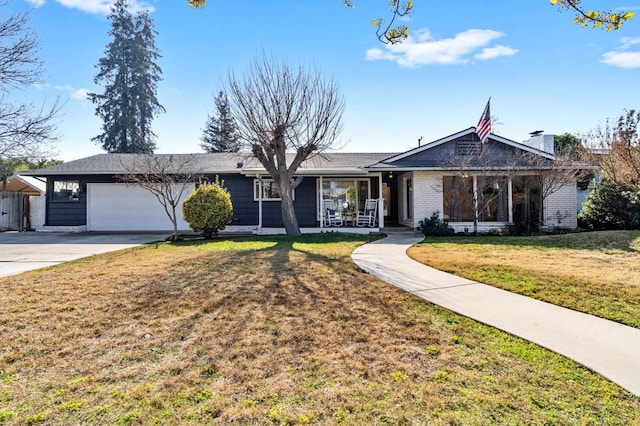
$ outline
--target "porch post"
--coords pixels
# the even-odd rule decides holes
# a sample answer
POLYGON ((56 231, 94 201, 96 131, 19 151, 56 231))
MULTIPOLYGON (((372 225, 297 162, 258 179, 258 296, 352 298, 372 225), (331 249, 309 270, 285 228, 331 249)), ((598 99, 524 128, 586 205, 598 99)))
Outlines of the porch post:
POLYGON ((256 178, 258 179, 259 191, 258 204, 259 202, 259 214, 258 231, 261 235, 262 232, 263 218, 263 207, 262 203, 263 195, 263 184, 261 176, 258 174, 256 174, 256 178))
POLYGON ((319 201, 319 205, 317 210, 319 214, 319 218, 320 228, 324 228, 324 213, 323 208, 324 210, 323 189, 323 177, 324 176, 320 175, 319 180, 318 197, 319 201))
MULTIPOLYGON (((479 202, 478 184, 477 179, 477 175, 473 175, 473 194, 474 208, 473 206, 474 212, 474 223, 477 225, 479 221, 479 214, 478 209, 479 205, 478 200, 479 202)), ((475 228, 473 233, 477 232, 477 228, 475 228)))
POLYGON ((508 181, 508 217, 509 223, 513 223, 513 191, 512 178, 510 177, 508 181))
POLYGON ((384 228, 384 207, 383 184, 382 177, 384 172, 380 172, 378 175, 378 186, 379 190, 378 197, 379 201, 378 212, 378 222, 379 228, 384 228))

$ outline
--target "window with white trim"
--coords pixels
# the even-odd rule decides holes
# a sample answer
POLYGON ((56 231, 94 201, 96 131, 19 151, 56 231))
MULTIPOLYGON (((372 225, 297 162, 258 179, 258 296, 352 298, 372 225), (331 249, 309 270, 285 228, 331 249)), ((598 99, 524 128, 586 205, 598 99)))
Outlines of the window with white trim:
POLYGON ((53 183, 53 191, 52 200, 55 202, 79 202, 80 185, 79 181, 75 180, 55 180, 53 183))
POLYGON ((325 178, 322 183, 322 200, 332 200, 335 209, 347 212, 355 212, 359 210, 363 210, 365 205, 365 200, 370 197, 370 179, 337 179, 325 178))
MULTIPOLYGON (((280 191, 278 187, 275 183, 273 179, 254 179, 254 201, 260 200, 260 192, 262 187, 262 201, 280 201, 281 199, 280 191)), ((295 199, 295 189, 292 197, 295 199)))

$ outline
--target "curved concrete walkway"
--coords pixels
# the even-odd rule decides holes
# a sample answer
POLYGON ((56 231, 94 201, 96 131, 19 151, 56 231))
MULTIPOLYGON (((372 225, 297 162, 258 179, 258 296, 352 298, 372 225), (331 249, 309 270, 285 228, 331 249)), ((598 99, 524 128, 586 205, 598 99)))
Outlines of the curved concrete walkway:
POLYGON ((636 395, 640 397, 640 330, 516 294, 436 270, 410 259, 406 254, 407 249, 423 239, 412 235, 391 234, 387 238, 363 245, 353 252, 352 258, 359 267, 384 281, 414 294, 430 302, 535 343, 567 357, 600 374, 636 395))

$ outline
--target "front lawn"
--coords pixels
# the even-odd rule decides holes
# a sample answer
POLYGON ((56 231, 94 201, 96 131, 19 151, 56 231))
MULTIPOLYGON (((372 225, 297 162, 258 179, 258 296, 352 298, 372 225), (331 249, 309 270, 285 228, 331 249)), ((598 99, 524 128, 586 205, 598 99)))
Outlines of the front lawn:
POLYGON ((625 425, 640 423, 640 399, 567 359, 512 336, 441 309, 363 273, 350 259, 351 251, 366 240, 362 236, 323 235, 297 238, 271 237, 171 244, 163 243, 93 257, 0 280, 0 423, 17 424, 227 424, 254 425, 339 424, 343 425, 424 424, 592 424, 625 425))
POLYGON ((640 329, 640 231, 605 231, 573 234, 526 237, 431 237, 407 251, 410 256, 420 262, 441 270, 565 307, 616 321, 640 329))

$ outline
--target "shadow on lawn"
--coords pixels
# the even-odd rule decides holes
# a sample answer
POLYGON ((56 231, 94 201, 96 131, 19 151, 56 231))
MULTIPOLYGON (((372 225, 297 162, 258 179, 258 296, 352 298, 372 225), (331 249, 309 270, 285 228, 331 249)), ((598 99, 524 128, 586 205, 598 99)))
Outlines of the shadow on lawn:
MULTIPOLYGON (((255 329, 254 333, 261 334, 268 328, 267 337, 277 336, 299 320, 311 324, 310 331, 298 331, 298 338, 312 345, 316 338, 312 330, 321 327, 316 319, 318 314, 327 321, 364 321, 362 309, 354 308, 351 303, 355 291, 371 299, 369 305, 380 306, 386 313, 384 296, 369 292, 368 279, 351 260, 340 243, 365 243, 370 240, 369 236, 337 234, 317 234, 298 237, 275 236, 239 237, 230 239, 196 240, 174 244, 174 246, 202 248, 202 253, 190 259, 190 266, 175 264, 175 279, 167 279, 167 275, 159 274, 137 289, 137 309, 153 311, 150 316, 159 317, 177 309, 173 305, 191 305, 189 315, 183 316, 175 328, 184 339, 195 338, 204 319, 215 328, 226 327, 223 334, 240 343, 248 330, 255 329), (335 244, 336 251, 330 247, 335 244)), ((358 338, 355 331, 344 330, 346 341, 358 338)), ((237 352, 245 353, 248 349, 236 348, 237 352)))

